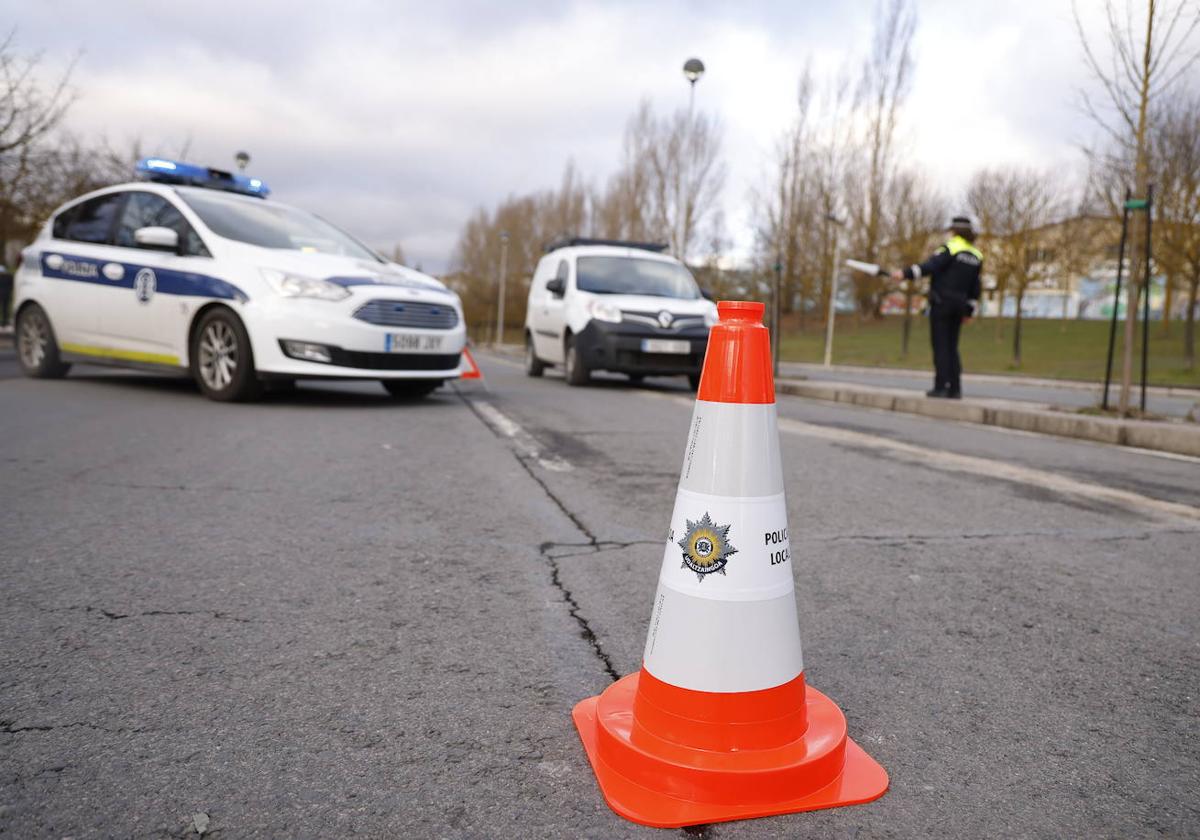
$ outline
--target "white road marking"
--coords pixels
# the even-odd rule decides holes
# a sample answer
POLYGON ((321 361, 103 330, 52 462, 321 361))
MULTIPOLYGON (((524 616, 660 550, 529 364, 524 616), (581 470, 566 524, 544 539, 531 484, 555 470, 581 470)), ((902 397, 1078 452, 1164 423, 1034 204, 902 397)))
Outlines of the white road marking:
MULTIPOLYGON (((780 416, 778 423, 781 431, 827 441, 883 451, 915 465, 935 468, 948 472, 985 476, 1039 487, 1058 493, 1113 504, 1148 515, 1157 520, 1177 524, 1180 518, 1193 523, 1200 522, 1200 508, 1184 504, 1156 499, 1133 492, 1080 481, 1058 474, 1001 461, 932 449, 867 433, 819 425, 780 416)), ((640 395, 666 399, 682 405, 692 406, 694 401, 688 398, 639 390, 640 395)))
POLYGON ((567 472, 572 470, 571 464, 555 455, 542 455, 538 442, 516 422, 500 411, 491 403, 480 400, 472 400, 471 403, 482 418, 499 434, 512 440, 515 447, 525 456, 535 461, 545 469, 556 472, 567 472))

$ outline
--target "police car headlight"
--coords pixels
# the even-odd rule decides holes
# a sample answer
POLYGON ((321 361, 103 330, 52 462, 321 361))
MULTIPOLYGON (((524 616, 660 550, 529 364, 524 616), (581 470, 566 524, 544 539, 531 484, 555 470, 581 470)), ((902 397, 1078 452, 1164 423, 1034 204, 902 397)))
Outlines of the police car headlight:
POLYGON ((620 323, 622 320, 622 315, 620 309, 611 304, 601 300, 592 300, 588 305, 587 309, 590 315, 597 320, 612 323, 620 323))
POLYGON ((324 280, 305 277, 274 269, 260 269, 263 277, 274 290, 283 297, 302 298, 311 298, 329 301, 339 301, 351 295, 350 291, 346 288, 324 280))

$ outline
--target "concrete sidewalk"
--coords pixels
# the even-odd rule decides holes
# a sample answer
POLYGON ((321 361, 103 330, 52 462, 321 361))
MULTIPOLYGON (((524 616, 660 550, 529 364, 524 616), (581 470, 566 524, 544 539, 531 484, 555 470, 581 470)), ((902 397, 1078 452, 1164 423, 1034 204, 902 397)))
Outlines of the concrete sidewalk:
POLYGON ((847 382, 781 379, 776 382, 777 393, 944 419, 1175 453, 1200 457, 1200 424, 1180 420, 1166 421, 1119 420, 1075 413, 1071 408, 1022 401, 982 398, 967 398, 960 400, 932 399, 910 389, 887 388, 847 382))
MULTIPOLYGON (((997 375, 966 373, 963 378, 965 395, 969 397, 1005 400, 1066 408, 1081 408, 1098 405, 1101 400, 1102 384, 1082 381, 1045 379, 1012 375, 997 375)), ((923 394, 932 384, 929 370, 835 365, 828 368, 815 364, 784 362, 781 366, 781 377, 818 381, 831 381, 873 387, 891 388, 923 394)), ((1147 409, 1151 414, 1180 419, 1200 417, 1200 388, 1164 387, 1151 386, 1147 390, 1147 409)), ((1118 389, 1115 385, 1110 392, 1110 405, 1116 402, 1118 389)), ((1140 395, 1135 391, 1134 400, 1140 395)))

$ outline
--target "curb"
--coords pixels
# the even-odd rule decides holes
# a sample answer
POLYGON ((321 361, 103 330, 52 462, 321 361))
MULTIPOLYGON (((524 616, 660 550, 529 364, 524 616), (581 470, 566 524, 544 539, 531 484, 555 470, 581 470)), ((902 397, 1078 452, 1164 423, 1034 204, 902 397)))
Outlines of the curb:
MULTIPOLYGON (((1045 388, 1056 388, 1100 392, 1104 383, 1073 379, 1053 379, 1015 375, 975 373, 963 374, 963 382, 968 385, 974 382, 1045 388)), ((931 372, 926 369, 855 365, 833 365, 827 368, 817 363, 781 360, 781 365, 793 368, 802 375, 809 371, 824 373, 848 373, 874 375, 886 375, 893 374, 928 380, 931 372)), ((1149 385, 1146 393, 1162 396, 1200 399, 1200 387, 1149 385)))
POLYGON ((790 395, 930 417, 1111 444, 1148 449, 1200 457, 1200 426, 1083 416, 1045 408, 1031 408, 1004 401, 976 400, 937 400, 909 392, 829 382, 782 380, 776 382, 776 391, 790 395))

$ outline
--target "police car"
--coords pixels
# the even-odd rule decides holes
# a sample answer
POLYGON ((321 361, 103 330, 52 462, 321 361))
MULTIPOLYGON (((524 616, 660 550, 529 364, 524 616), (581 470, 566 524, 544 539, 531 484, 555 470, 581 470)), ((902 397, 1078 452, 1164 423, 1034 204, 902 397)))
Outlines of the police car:
POLYGON ((666 245, 574 237, 552 244, 537 265, 530 285, 525 328, 525 369, 528 376, 539 377, 548 366, 561 366, 568 384, 585 386, 594 370, 621 372, 635 382, 649 375, 686 375, 697 388, 706 350, 709 328, 717 322, 717 308, 701 291, 687 268, 678 260, 664 253, 666 245))
POLYGON ((255 399, 265 382, 323 378, 379 380, 391 395, 401 398, 421 397, 459 374, 460 357, 466 338, 460 298, 435 279, 390 262, 339 229, 311 213, 267 199, 268 189, 261 180, 170 160, 146 158, 136 166, 144 180, 92 192, 61 207, 22 254, 15 280, 16 343, 21 366, 30 377, 62 377, 75 361, 190 373, 204 394, 217 401, 255 399))

